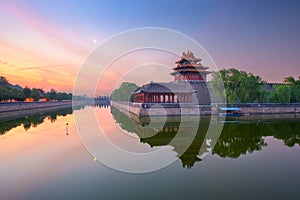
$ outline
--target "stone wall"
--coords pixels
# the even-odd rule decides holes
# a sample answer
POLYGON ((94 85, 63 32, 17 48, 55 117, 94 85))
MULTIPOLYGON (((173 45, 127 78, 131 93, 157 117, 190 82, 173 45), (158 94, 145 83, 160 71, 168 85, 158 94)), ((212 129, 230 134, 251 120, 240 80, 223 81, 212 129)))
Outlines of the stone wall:
MULTIPOLYGON (((194 105, 196 104, 182 106, 181 108, 171 108, 161 106, 158 104, 151 107, 143 108, 143 103, 135 103, 117 102, 111 101, 111 105, 128 113, 133 114, 137 116, 163 116, 167 115, 169 116, 192 115, 218 115, 220 112, 217 107, 226 107, 227 105, 213 104, 211 107, 210 105, 204 106, 194 105)), ((251 115, 258 114, 281 114, 296 113, 300 113, 300 104, 237 104, 228 106, 240 108, 242 113, 251 115)))
POLYGON ((278 107, 245 107, 241 107, 241 111, 242 113, 251 114, 272 114, 289 113, 300 113, 300 107, 293 106, 287 107, 283 106, 285 107, 279 105, 278 107))
POLYGON ((23 110, 34 109, 51 107, 70 106, 72 106, 72 101, 63 101, 61 102, 16 102, 4 103, 0 103, 0 113, 3 112, 7 112, 23 110))
POLYGON ((158 104, 153 104, 153 106, 144 108, 142 103, 133 103, 135 104, 123 102, 117 102, 113 101, 112 100, 111 105, 119 109, 122 109, 125 114, 131 113, 137 116, 170 116, 191 115, 210 115, 211 113, 210 106, 206 106, 192 105, 184 105, 180 107, 165 107, 161 106, 158 104))
POLYGON ((194 90, 196 90, 196 97, 197 95, 198 102, 200 105, 203 104, 209 104, 211 103, 211 99, 210 95, 209 86, 207 82, 196 82, 190 81, 192 82, 189 82, 194 90))
POLYGON ((270 103, 262 104, 256 103, 253 103, 249 104, 239 104, 227 105, 223 105, 217 104, 219 105, 213 105, 212 108, 213 113, 217 113, 218 111, 218 107, 237 107, 241 109, 241 113, 248 114, 280 114, 287 113, 285 114, 292 113, 300 113, 300 103, 290 104, 270 103))

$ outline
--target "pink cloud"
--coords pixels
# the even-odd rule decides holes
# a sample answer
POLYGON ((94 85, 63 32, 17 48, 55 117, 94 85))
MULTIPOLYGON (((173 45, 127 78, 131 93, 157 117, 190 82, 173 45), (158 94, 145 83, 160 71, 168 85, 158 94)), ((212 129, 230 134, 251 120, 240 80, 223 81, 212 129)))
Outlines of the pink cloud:
POLYGON ((85 40, 84 37, 76 33, 75 31, 67 30, 64 26, 57 24, 50 20, 45 18, 27 6, 23 5, 21 1, 13 2, 8 1, 2 4, 2 10, 7 14, 16 19, 31 30, 38 34, 46 41, 53 44, 53 43, 58 47, 71 52, 76 55, 81 57, 85 56, 89 53, 90 49, 89 45, 85 44, 85 40))

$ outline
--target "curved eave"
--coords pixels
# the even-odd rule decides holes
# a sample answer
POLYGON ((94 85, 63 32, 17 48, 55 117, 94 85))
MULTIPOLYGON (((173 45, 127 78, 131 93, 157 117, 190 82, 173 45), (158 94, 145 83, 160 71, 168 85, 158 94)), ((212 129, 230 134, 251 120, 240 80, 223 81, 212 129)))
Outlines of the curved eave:
POLYGON ((172 70, 185 69, 193 69, 193 68, 205 70, 209 69, 209 67, 207 67, 200 65, 194 66, 196 65, 185 65, 183 66, 177 66, 171 69, 174 69, 172 70))
POLYGON ((176 71, 169 73, 172 75, 174 75, 184 73, 194 73, 205 74, 209 74, 212 72, 208 71, 203 71, 199 70, 193 71, 189 71, 185 70, 187 71, 176 71))

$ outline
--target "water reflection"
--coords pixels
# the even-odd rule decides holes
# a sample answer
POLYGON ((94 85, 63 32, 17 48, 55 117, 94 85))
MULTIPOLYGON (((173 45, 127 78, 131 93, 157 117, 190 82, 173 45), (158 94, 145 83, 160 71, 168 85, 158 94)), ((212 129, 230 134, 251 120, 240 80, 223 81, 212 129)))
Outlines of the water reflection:
POLYGON ((100 103, 102 104, 97 103, 96 102, 95 107, 102 108, 109 108, 110 106, 110 104, 109 103, 105 104, 100 103))
MULTIPOLYGON (((65 116, 72 113, 73 112, 72 108, 70 107, 71 108, 66 108, 59 110, 55 110, 50 112, 41 110, 38 115, 36 112, 31 113, 27 113, 27 115, 16 119, 5 121, 0 121, 0 135, 2 135, 6 133, 13 128, 20 126, 23 126, 24 130, 26 131, 30 129, 32 127, 34 128, 43 123, 45 119, 49 119, 52 123, 56 121, 58 116, 65 116)), ((84 107, 80 106, 78 106, 74 108, 73 109, 81 109, 84 107)))
POLYGON ((159 117, 153 118, 152 119, 145 117, 141 118, 137 118, 137 120, 133 120, 126 115, 115 108, 111 106, 111 111, 113 116, 122 129, 130 132, 134 133, 139 136, 140 142, 149 144, 151 147, 160 146, 164 146, 169 145, 173 139, 172 143, 173 149, 178 155, 182 155, 178 158, 182 161, 182 166, 189 168, 193 167, 195 163, 201 161, 200 155, 204 154, 209 147, 204 141, 203 143, 209 125, 210 119, 209 117, 204 117, 198 122, 193 121, 193 117, 180 123, 180 117, 169 117, 166 119, 166 123, 162 123, 163 120, 159 117), (185 135, 181 136, 176 135, 179 130, 179 127, 184 131, 185 135), (186 144, 192 144, 186 149, 186 144), (175 136, 177 138, 175 142, 173 140, 175 136), (195 134, 195 129, 199 130, 195 134), (148 126, 151 121, 151 127, 148 126))
MULTIPOLYGON (((195 163, 201 161, 201 156, 209 146, 204 139, 209 125, 210 119, 209 117, 202 117, 199 123, 198 130, 196 134, 192 131, 195 124, 190 121, 180 122, 180 118, 172 117, 168 117, 165 124, 160 124, 162 123, 159 117, 153 118, 137 118, 133 116, 129 117, 112 106, 111 111, 113 116, 122 129, 137 134, 140 138, 140 142, 149 144, 152 147, 169 145, 171 140, 175 137, 178 129, 183 124, 186 137, 178 143, 173 143, 174 151, 178 154, 183 166, 189 168, 193 167, 195 163), (182 154, 181 152, 184 141, 193 138, 192 142, 188 149, 182 154), (151 127, 146 126, 151 122, 152 119, 151 127), (158 130, 155 125, 160 128, 158 130)), ((292 147, 300 143, 300 118, 295 115, 292 121, 290 117, 286 120, 282 119, 267 121, 252 121, 248 119, 247 121, 236 121, 236 123, 225 123, 223 130, 219 139, 213 148, 212 153, 222 157, 237 158, 241 156, 241 155, 250 154, 256 151, 261 151, 268 143, 264 140, 268 135, 283 141, 286 146, 292 147)))
POLYGON ((287 120, 281 119, 260 122, 258 121, 243 123, 227 123, 224 127, 221 136, 216 144, 213 149, 213 153, 223 157, 237 158, 242 155, 256 151, 260 151, 263 147, 268 145, 265 141, 265 137, 270 136, 278 139, 283 141, 286 146, 292 147, 300 143, 300 122, 299 124, 300 119, 295 116, 294 120, 288 119, 287 120))

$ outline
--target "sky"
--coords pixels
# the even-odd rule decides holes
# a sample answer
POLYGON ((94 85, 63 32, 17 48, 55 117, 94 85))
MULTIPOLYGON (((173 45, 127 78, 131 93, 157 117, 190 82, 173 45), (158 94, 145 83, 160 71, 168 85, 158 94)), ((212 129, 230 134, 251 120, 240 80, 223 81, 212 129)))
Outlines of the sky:
MULTIPOLYGON (((111 37, 121 32, 136 28, 149 27, 159 27, 171 29, 185 34, 194 39, 205 48, 215 62, 219 69, 232 67, 259 75, 268 82, 282 82, 283 78, 287 76, 300 77, 300 11, 300 1, 254 0, 202 0, 188 1, 154 0, 150 1, 126 0, 101 0, 97 1, 89 0, 84 1, 78 0, 61 1, 57 0, 0 0, 0 74, 7 77, 11 83, 25 86, 42 88, 47 91, 53 88, 59 91, 71 92, 78 72, 87 58, 96 47, 111 37)), ((116 71, 110 71, 107 76, 108 81, 102 83, 103 92, 108 94, 121 79, 116 71), (110 79, 115 82, 109 82, 110 77, 118 77, 110 79), (112 84, 111 88, 106 86, 112 84)), ((165 56, 171 59, 168 63, 174 63, 177 58, 165 56)), ((168 76, 167 70, 164 66, 163 72, 168 76)), ((131 59, 142 57, 134 55, 131 59)), ((136 82, 148 81, 143 79, 136 82)), ((142 74, 141 69, 137 73, 142 74)), ((155 79, 152 75, 150 78, 155 79)))

